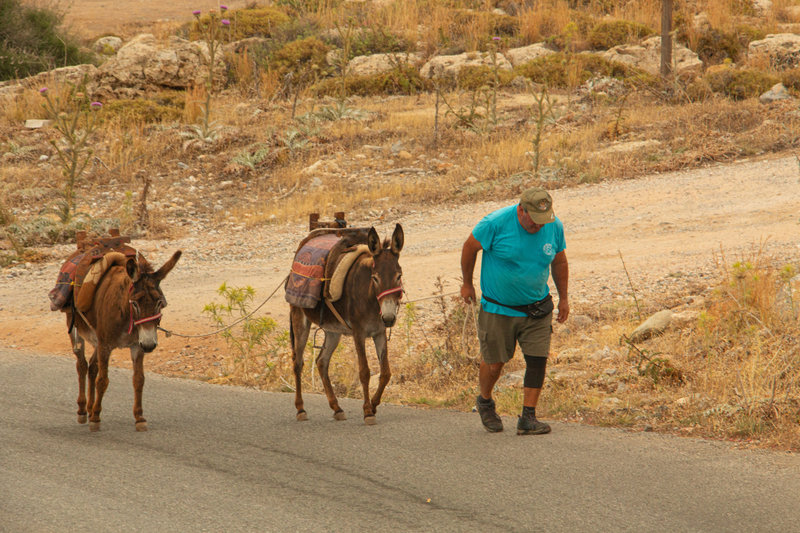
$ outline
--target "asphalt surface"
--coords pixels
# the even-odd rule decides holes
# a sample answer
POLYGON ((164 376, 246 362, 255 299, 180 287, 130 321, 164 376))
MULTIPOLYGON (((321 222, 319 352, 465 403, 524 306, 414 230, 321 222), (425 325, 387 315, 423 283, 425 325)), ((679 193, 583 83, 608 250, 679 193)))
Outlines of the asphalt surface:
POLYGON ((143 401, 150 432, 138 433, 133 429, 131 373, 111 367, 100 433, 76 422, 77 377, 71 359, 0 349, 0 532, 144 531, 606 531, 800 531, 800 455, 738 450, 724 443, 559 423, 550 435, 519 437, 514 432, 515 419, 505 418, 506 432, 490 435, 481 428, 477 414, 381 405, 376 426, 363 426, 359 400, 342 400, 350 420, 334 422, 324 397, 308 394, 306 404, 311 420, 301 423, 294 420, 293 395, 205 384, 147 374, 143 401))

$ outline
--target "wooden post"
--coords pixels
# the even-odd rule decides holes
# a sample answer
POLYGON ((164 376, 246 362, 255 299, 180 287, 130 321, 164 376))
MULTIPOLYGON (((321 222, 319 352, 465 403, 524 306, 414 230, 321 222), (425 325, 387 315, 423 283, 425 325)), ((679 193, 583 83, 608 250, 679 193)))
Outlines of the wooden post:
POLYGON ((672 40, 671 36, 673 0, 662 0, 661 35, 661 54, 660 75, 665 79, 670 76, 672 69, 672 40))

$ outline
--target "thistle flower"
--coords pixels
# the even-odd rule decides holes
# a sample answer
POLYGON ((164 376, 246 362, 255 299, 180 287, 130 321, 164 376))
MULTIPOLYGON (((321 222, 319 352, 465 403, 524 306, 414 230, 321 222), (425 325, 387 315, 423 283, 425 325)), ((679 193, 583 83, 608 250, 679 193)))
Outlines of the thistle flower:
POLYGON ((195 10, 191 13, 196 17, 199 17, 201 13, 201 11, 199 10, 195 10))
POLYGON ((230 21, 227 19, 222 19, 221 22, 222 25, 226 26, 230 25, 230 21))
POLYGON ((102 107, 102 103, 97 101, 95 101, 90 103, 90 107, 93 109, 98 109, 102 107))
POLYGON ((229 8, 225 5, 220 5, 219 7, 222 12, 226 11, 229 8))
POLYGON ((495 36, 491 39, 494 41, 500 41, 501 39, 501 37, 497 36, 495 36))
POLYGON ((39 92, 41 95, 45 95, 47 93, 48 89, 47 87, 43 87, 39 89, 39 92))

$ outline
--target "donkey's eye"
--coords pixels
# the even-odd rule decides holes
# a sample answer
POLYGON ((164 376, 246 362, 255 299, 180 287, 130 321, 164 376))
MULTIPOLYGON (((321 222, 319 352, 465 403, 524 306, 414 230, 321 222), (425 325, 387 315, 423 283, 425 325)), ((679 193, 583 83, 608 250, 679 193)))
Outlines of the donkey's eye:
POLYGON ((372 283, 376 284, 376 286, 379 282, 379 278, 377 274, 372 274, 371 279, 372 283))
POLYGON ((158 300, 156 304, 156 311, 159 311, 168 305, 165 299, 163 298, 162 298, 158 300))
POLYGON ((137 315, 141 312, 140 311, 138 303, 135 301, 131 301, 130 303, 137 315))

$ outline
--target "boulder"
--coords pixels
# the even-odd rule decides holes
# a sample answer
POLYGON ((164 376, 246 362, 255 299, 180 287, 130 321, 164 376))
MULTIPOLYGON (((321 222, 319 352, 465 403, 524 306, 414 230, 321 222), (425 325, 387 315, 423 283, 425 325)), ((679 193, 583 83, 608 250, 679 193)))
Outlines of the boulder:
POLYGON ((97 69, 93 64, 84 64, 59 68, 49 71, 40 73, 21 80, 16 80, 0 83, 0 97, 7 96, 13 97, 26 89, 37 89, 51 85, 54 83, 61 84, 69 83, 74 85, 78 85, 86 78, 87 82, 91 82, 96 73, 97 69))
POLYGON ((764 104, 768 104, 776 101, 790 99, 792 98, 787 89, 782 83, 777 83, 768 91, 759 96, 759 101, 764 104))
MULTIPOLYGON (((420 72, 421 76, 428 79, 441 78, 455 80, 462 69, 471 66, 483 66, 492 67, 492 61, 490 53, 486 52, 471 52, 455 55, 435 56, 422 66, 420 72)), ((501 53, 496 53, 496 60, 500 69, 507 70, 512 70, 511 64, 501 53)))
MULTIPOLYGON (((604 52, 600 52, 600 56, 607 60, 621 63, 638 68, 655 75, 660 74, 661 50, 661 36, 656 36, 647 39, 638 45, 622 45, 614 47, 604 52)), ((672 60, 676 75, 699 75, 703 69, 703 64, 696 53, 684 46, 673 42, 672 60)))
POLYGON ((555 53, 556 52, 546 47, 544 43, 536 43, 528 46, 506 50, 505 55, 513 66, 520 65, 547 55, 555 53))
POLYGON ((669 327, 672 321, 673 313, 671 310, 667 309, 658 312, 651 316, 634 331, 630 337, 630 341, 635 343, 643 341, 662 333, 669 327))
MULTIPOLYGON (((122 97, 133 98, 154 90, 171 89, 187 89, 194 85, 205 85, 208 71, 207 65, 210 55, 208 45, 203 41, 189 41, 172 36, 167 42, 160 41, 150 34, 141 34, 120 48, 116 55, 99 67, 92 88, 93 94, 108 97, 122 97)), ((225 84, 225 67, 221 49, 215 56, 214 86, 217 90, 225 84)))
POLYGON ((93 46, 95 52, 105 55, 113 55, 123 46, 123 41, 120 37, 112 36, 106 36, 98 39, 93 46))
POLYGON ((422 57, 419 53, 385 53, 354 57, 348 64, 348 73, 357 76, 367 76, 380 74, 391 70, 401 64, 409 64, 414 65, 421 61, 422 57))
POLYGON ((793 68, 800 65, 800 35, 792 33, 768 34, 764 39, 750 42, 748 49, 748 56, 756 56, 760 55, 768 57, 772 66, 779 69, 786 69, 793 68))

